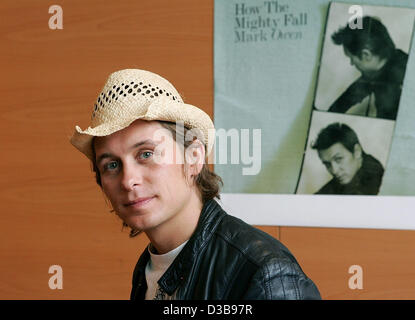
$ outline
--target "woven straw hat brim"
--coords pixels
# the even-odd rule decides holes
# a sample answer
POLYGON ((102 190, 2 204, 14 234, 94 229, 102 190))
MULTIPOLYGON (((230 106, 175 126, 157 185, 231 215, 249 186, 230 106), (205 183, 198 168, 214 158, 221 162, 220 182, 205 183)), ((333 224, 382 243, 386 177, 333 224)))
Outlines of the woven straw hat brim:
POLYGON ((206 146, 207 155, 211 152, 213 145, 215 136, 213 123, 209 116, 202 110, 192 105, 180 102, 177 102, 161 97, 152 101, 148 106, 147 111, 143 114, 139 114, 133 115, 128 118, 105 122, 93 128, 89 127, 85 130, 76 125, 75 131, 70 140, 71 144, 93 161, 92 142, 93 137, 98 136, 106 136, 126 128, 134 121, 140 119, 150 121, 157 120, 171 122, 175 123, 181 121, 187 129, 191 129, 196 128, 200 130, 202 141, 206 146))

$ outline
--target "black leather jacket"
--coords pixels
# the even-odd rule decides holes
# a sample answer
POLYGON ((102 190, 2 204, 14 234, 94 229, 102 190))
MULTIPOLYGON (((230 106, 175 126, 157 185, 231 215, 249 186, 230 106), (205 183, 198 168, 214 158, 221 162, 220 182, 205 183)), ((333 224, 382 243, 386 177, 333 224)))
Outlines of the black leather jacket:
MULTIPOLYGON (((289 250, 276 239, 265 233, 226 213, 215 200, 210 200, 204 204, 198 224, 194 233, 172 264, 158 282, 160 288, 170 295, 175 294, 175 299, 192 300, 260 299, 321 299, 319 291, 313 282, 306 276, 289 250)), ((148 250, 145 250, 137 262, 133 275, 131 300, 144 300, 147 288, 145 276, 145 268, 149 258, 148 250)))

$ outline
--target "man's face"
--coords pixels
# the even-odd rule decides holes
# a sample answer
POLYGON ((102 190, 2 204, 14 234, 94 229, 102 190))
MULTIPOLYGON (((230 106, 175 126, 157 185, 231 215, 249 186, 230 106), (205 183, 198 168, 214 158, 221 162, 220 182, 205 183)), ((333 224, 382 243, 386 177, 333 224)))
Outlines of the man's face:
POLYGON ((346 56, 350 59, 350 63, 351 65, 356 67, 362 74, 368 74, 374 71, 377 69, 375 63, 374 57, 369 50, 365 49, 360 58, 358 55, 353 55, 348 49, 344 48, 344 52, 346 56))
POLYGON ((362 164, 361 150, 360 145, 356 144, 355 149, 353 153, 348 150, 340 143, 335 143, 330 147, 326 149, 318 151, 319 157, 330 173, 340 184, 344 185, 350 183, 358 170, 359 170, 362 164))
POLYGON ((117 215, 127 224, 131 227, 145 231, 155 228, 172 219, 186 208, 192 188, 185 178, 183 170, 183 159, 182 150, 170 135, 164 143, 157 136, 158 130, 166 130, 157 122, 152 122, 137 120, 128 127, 113 134, 105 137, 95 138, 95 149, 97 164, 101 177, 102 187, 105 194, 110 201, 117 215), (174 159, 181 161, 168 161, 174 159), (181 154, 176 158, 176 153, 181 154))

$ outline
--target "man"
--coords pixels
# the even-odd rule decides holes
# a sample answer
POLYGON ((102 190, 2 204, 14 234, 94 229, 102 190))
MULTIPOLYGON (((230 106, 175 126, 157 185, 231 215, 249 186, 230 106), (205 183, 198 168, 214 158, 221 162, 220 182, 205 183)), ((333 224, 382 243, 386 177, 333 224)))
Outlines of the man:
POLYGON ((319 299, 320 295, 315 285, 303 272, 294 257, 280 242, 263 232, 227 214, 213 198, 219 198, 220 178, 208 168, 205 160, 212 148, 214 139, 213 124, 208 115, 199 108, 184 103, 175 88, 165 79, 151 72, 133 69, 117 71, 110 75, 94 107, 91 126, 83 132, 78 126, 70 142, 92 161, 97 181, 112 205, 115 212, 131 230, 130 237, 145 231, 151 243, 138 260, 133 275, 131 300, 146 299, 319 299))
POLYGON ((337 45, 343 45, 343 49, 345 54, 350 60, 351 65, 354 65, 361 73, 361 77, 351 84, 345 92, 330 106, 329 111, 334 112, 354 114, 387 119, 395 120, 397 115, 401 92, 408 56, 408 55, 401 50, 396 48, 385 26, 379 20, 367 16, 362 18, 362 28, 357 28, 351 29, 348 24, 332 35, 333 42, 337 45))
POLYGON ((337 194, 360 195, 374 195, 378 194, 384 171, 382 164, 372 156, 364 152, 356 134, 350 127, 344 124, 334 123, 321 130, 312 148, 317 150, 319 157, 330 173, 334 177, 330 181, 319 190, 315 194, 337 194))

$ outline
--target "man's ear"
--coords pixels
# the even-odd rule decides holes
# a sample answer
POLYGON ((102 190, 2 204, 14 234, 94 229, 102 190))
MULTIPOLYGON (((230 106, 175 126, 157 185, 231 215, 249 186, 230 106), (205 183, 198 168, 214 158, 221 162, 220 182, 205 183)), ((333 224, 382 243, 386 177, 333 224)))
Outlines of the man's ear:
POLYGON ((371 61, 373 57, 373 52, 372 54, 371 50, 365 48, 361 50, 361 60, 364 61, 371 61))
POLYGON ((361 145, 358 143, 357 142, 354 146, 354 150, 353 154, 356 159, 358 159, 362 158, 362 151, 363 153, 361 145))
POLYGON ((192 144, 187 147, 185 153, 187 169, 188 177, 191 178, 197 176, 201 171, 205 162, 205 148, 203 144, 200 140, 196 139, 192 142, 192 144))

